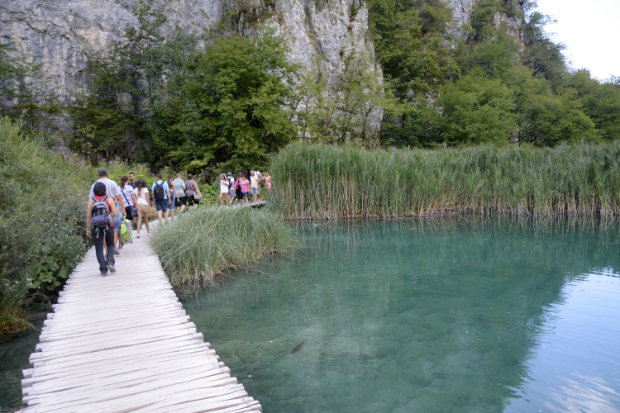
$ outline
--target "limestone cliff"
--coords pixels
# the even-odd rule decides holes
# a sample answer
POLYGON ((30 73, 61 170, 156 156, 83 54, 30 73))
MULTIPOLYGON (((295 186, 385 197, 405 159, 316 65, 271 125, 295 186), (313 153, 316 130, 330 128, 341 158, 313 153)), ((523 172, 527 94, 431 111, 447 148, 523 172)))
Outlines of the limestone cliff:
MULTIPOLYGON (((50 83, 58 85, 58 91, 65 100, 69 98, 71 92, 83 90, 87 80, 85 76, 89 55, 95 51, 123 41, 123 33, 127 25, 138 25, 131 9, 136 0, 0 0, 0 39, 2 43, 12 42, 20 53, 41 63, 50 83)), ((366 41, 368 25, 368 13, 366 7, 357 0, 329 0, 319 7, 311 0, 276 0, 273 22, 291 47, 290 60, 311 68, 315 60, 313 56, 318 55, 330 71, 336 73, 344 69, 344 59, 354 48, 372 53, 372 44, 366 41)), ((188 33, 198 33, 220 19, 226 4, 217 0, 161 0, 160 5, 168 20, 164 28, 165 35, 169 35, 178 29, 188 33), (206 19, 201 10, 206 12, 206 19)))
MULTIPOLYGON (((517 13, 507 15, 509 14, 496 12, 494 16, 494 23, 497 27, 503 24, 506 26, 509 35, 523 42, 523 32, 524 22, 523 18, 519 17, 524 12, 520 2, 516 0, 508 0, 506 3, 517 13)), ((453 10, 453 19, 457 26, 470 23, 476 4, 480 3, 480 0, 447 0, 448 4, 453 10)))

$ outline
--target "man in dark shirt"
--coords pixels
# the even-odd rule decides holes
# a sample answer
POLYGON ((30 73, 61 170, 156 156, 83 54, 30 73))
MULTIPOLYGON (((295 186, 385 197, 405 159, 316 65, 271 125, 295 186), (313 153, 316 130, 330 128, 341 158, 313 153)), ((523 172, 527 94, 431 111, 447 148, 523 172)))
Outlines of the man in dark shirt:
POLYGON ((132 172, 130 172, 128 176, 129 178, 129 180, 128 185, 135 189, 137 188, 137 182, 135 179, 135 174, 132 172))

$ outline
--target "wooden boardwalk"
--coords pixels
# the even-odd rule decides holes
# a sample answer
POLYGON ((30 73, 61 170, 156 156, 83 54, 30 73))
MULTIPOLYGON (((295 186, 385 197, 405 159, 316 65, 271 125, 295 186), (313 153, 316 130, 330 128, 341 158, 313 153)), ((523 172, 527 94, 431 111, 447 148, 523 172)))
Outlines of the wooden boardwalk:
POLYGON ((147 245, 144 237, 126 245, 116 259, 116 273, 110 273, 105 277, 100 275, 94 249, 90 249, 70 277, 54 309, 45 322, 36 351, 30 358, 31 369, 25 370, 22 385, 25 407, 22 412, 98 412, 259 412, 263 409, 230 374, 229 370, 196 330, 172 289, 157 257, 147 245))

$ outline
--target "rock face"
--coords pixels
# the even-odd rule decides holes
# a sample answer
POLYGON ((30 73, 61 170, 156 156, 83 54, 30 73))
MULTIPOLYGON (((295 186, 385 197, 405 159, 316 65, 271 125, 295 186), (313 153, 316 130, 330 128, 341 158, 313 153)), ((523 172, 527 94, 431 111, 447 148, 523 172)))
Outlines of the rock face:
MULTIPOLYGON (((70 93, 84 90, 87 80, 85 75, 89 54, 123 41, 123 33, 127 25, 137 26, 137 22, 132 13, 132 7, 138 0, 0 0, 0 43, 13 42, 20 54, 33 58, 42 65, 49 84, 56 84, 58 92, 65 101, 70 100, 70 93)), ((313 67, 318 56, 330 71, 336 73, 343 70, 345 57, 354 49, 373 53, 373 45, 365 40, 368 27, 368 13, 366 8, 356 0, 329 0, 319 8, 313 0, 276 0, 275 7, 276 17, 272 22, 283 35, 291 47, 290 60, 306 67, 313 67)), ((168 20, 164 27, 165 34, 170 36, 177 28, 187 33, 198 33, 220 19, 226 5, 218 0, 161 0, 160 5, 168 20), (206 12, 206 19, 201 10, 206 12)))
MULTIPOLYGON (((447 0, 447 2, 453 10, 453 21, 459 26, 463 24, 470 23, 473 13, 475 5, 481 1, 479 0, 447 0)), ((524 19, 514 15, 510 16, 500 13, 496 13, 494 16, 494 25, 498 27, 503 24, 505 25, 510 36, 523 42, 523 35, 524 19)), ((522 6, 516 1, 512 0, 512 5, 513 9, 523 12, 522 6)))

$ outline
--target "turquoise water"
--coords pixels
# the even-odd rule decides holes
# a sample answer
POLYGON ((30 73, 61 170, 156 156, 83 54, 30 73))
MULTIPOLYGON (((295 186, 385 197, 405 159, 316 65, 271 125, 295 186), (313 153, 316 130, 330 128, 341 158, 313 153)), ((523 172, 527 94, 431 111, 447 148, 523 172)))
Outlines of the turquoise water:
POLYGON ((23 378, 22 370, 30 368, 29 363, 29 356, 35 349, 43 322, 45 314, 37 314, 37 318, 31 322, 35 328, 26 331, 18 335, 6 336, 0 336, 0 412, 9 411, 13 411, 15 406, 21 406, 22 395, 21 390, 21 381, 23 378))
MULTIPOLYGON (((455 219, 375 222, 347 222, 336 224, 299 224, 297 229, 305 245, 291 253, 274 257, 248 271, 235 273, 212 290, 184 298, 184 305, 194 322, 251 395, 260 401, 267 412, 620 412, 620 227, 595 221, 537 221, 501 219, 455 219), (291 353, 303 341, 300 351, 291 353)), ((28 368, 28 358, 38 340, 39 331, 30 331, 14 340, 0 343, 0 411, 20 398, 21 369, 28 368)))
POLYGON ((336 224, 304 225, 297 227, 305 246, 289 254, 275 257, 251 270, 235 274, 214 289, 183 299, 188 314, 249 393, 260 401, 267 412, 620 412, 620 247, 618 226, 594 221, 524 221, 495 218, 383 222, 348 222, 336 224), (301 350, 291 352, 302 341, 301 350))

